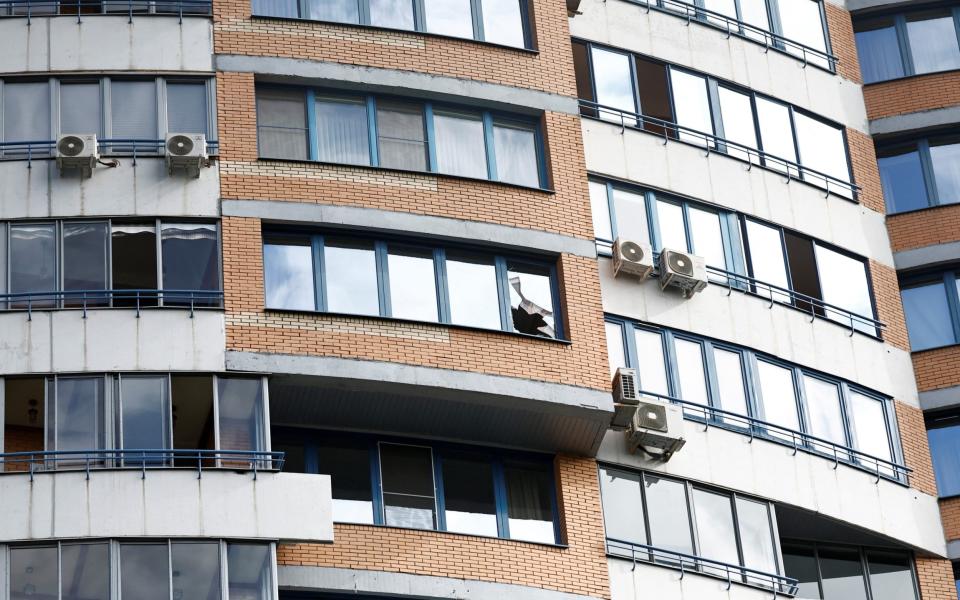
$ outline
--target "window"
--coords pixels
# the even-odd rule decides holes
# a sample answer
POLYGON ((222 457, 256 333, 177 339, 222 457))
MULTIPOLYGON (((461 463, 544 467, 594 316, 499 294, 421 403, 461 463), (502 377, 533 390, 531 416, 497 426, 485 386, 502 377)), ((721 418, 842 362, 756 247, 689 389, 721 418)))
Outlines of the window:
POLYGON ((219 435, 221 446, 234 451, 246 451, 261 452, 267 449, 264 400, 263 379, 259 377, 216 377, 219 435))
MULTIPOLYGON (((45 82, 23 82, 15 83, 9 80, 4 80, 0 91, 2 91, 3 135, 2 141, 9 143, 20 142, 32 142, 50 140, 52 136, 50 129, 50 99, 49 84, 45 82)), ((26 148, 6 148, 5 153, 26 154, 26 148)))
MULTIPOLYGON (((97 298, 96 291, 109 289, 109 224, 102 222, 78 222, 62 224, 63 264, 63 291, 76 293, 64 298, 65 305, 72 306, 82 305, 87 291, 93 291, 93 305, 105 305, 107 299, 102 294, 97 298)), ((187 285, 182 289, 190 289, 187 285)), ((218 263, 218 257, 213 258, 218 263)))
MULTIPOLYGON (((60 86, 60 133, 77 133, 92 132, 100 134, 103 128, 100 108, 102 104, 101 93, 101 86, 98 82, 90 83, 70 83, 62 82, 60 86)), ((198 87, 204 89, 203 84, 198 87)))
POLYGON ((169 580, 170 574, 168 543, 125 543, 120 545, 120 577, 121 585, 120 592, 122 598, 137 598, 143 600, 166 600, 170 598, 169 580))
POLYGON ((751 434, 827 456, 898 481, 904 477, 890 400, 841 380, 766 356, 749 349, 698 337, 691 334, 641 324, 609 316, 605 324, 612 369, 628 367, 636 370, 639 381, 638 394, 652 393, 682 401, 685 417, 741 431, 752 430, 751 434))
MULTIPOLYGON (((208 223, 162 223, 160 228, 161 234, 162 272, 163 288, 167 290, 176 290, 215 291, 220 289, 218 234, 216 225, 208 223)), ((189 296, 184 296, 173 293, 164 295, 164 300, 169 304, 190 302, 189 296)), ((210 304, 213 299, 208 299, 203 303, 210 304)))
MULTIPOLYGON (((170 397, 167 389, 168 381, 167 376, 136 376, 122 375, 117 378, 117 388, 116 400, 119 406, 119 420, 121 447, 125 449, 169 449, 171 436, 170 407, 166 405, 170 397)), ((145 455, 141 457, 129 457, 129 462, 155 464, 164 458, 145 455)))
POLYGON ((952 411, 927 414, 926 419, 927 434, 938 490, 939 497, 950 497, 960 495, 960 416, 952 411))
POLYGON ((644 474, 644 496, 647 513, 647 522, 650 532, 650 544, 656 547, 692 555, 694 551, 691 531, 686 487, 682 482, 644 474))
POLYGON ((529 10, 528 0, 423 0, 419 3, 408 0, 253 0, 253 14, 257 16, 306 19, 363 25, 443 35, 520 48, 531 48, 527 32, 527 22, 529 10))
POLYGON ((903 140, 877 145, 878 164, 888 213, 897 213, 960 202, 960 138, 955 135, 940 135, 916 140, 903 140))
POLYGON ((168 82, 166 86, 167 110, 167 129, 172 132, 195 133, 205 133, 209 130, 207 125, 208 113, 208 95, 205 82, 168 82))
MULTIPOLYGON (((160 136, 157 120, 157 112, 153 110, 144 110, 144 107, 152 107, 157 105, 157 84, 153 81, 114 81, 111 87, 111 101, 112 137, 122 140, 142 139, 147 140, 156 139, 160 136)), ((127 146, 122 146, 123 152, 128 150, 127 146)))
MULTIPOLYGON (((90 377, 58 377, 47 380, 47 450, 64 451, 82 451, 102 449, 106 447, 104 408, 104 395, 105 379, 101 375, 90 377)), ((84 463, 83 459, 78 457, 78 463, 84 463)))
POLYGON ((267 600, 273 597, 272 565, 273 561, 271 547, 265 544, 239 543, 227 543, 228 597, 232 600, 267 600))
MULTIPOLYGON (((782 172, 852 200, 856 187, 852 182, 844 128, 839 124, 828 122, 799 108, 713 78, 633 54, 582 41, 574 40, 575 73, 584 116, 596 117, 708 148, 782 172)), ((814 15, 821 17, 820 3, 812 0, 792 0, 779 5, 791 7, 791 26, 809 28, 814 15)))
POLYGON ((828 600, 906 600, 919 598, 911 555, 905 552, 848 546, 785 541, 782 546, 786 576, 799 580, 798 597, 828 600))
POLYGON ((38 596, 52 598, 58 597, 58 547, 41 546, 39 547, 14 547, 9 550, 10 596, 11 600, 24 600, 38 596))
POLYGON ((61 600, 110 600, 110 580, 109 545, 105 543, 65 543, 60 546, 61 573, 60 596, 61 600))
POLYGON ((263 158, 305 160, 433 173, 489 180, 528 187, 544 188, 546 179, 539 124, 536 119, 517 115, 501 115, 487 111, 435 105, 429 102, 383 97, 346 95, 325 91, 257 86, 259 154, 263 158))
POLYGON ((502 330, 548 338, 561 338, 555 265, 540 261, 493 255, 465 250, 430 247, 403 242, 383 241, 369 239, 267 232, 264 236, 265 291, 268 309, 305 310, 397 318, 502 330))
POLYGON ((217 600, 219 591, 221 587, 220 566, 220 545, 216 542, 176 542, 171 544, 172 585, 174 598, 186 598, 190 595, 198 600, 217 600))
POLYGON ((779 19, 784 37, 793 42, 797 42, 818 52, 812 54, 807 50, 791 45, 784 46, 787 52, 801 57, 808 61, 828 69, 832 66, 831 61, 827 58, 828 52, 825 19, 821 2, 810 0, 788 0, 776 3, 780 11, 779 19))
POLYGON ((916 10, 901 14, 891 14, 854 21, 855 37, 864 83, 871 83, 915 75, 952 70, 960 68, 960 45, 957 26, 960 15, 954 8, 916 10))
POLYGON ((960 297, 958 291, 960 284, 954 271, 921 273, 900 279, 901 294, 911 348, 914 352, 956 344, 960 338, 960 297))
MULTIPOLYGON (((30 304, 37 307, 54 307, 57 300, 48 295, 57 289, 56 276, 56 227, 54 223, 32 225, 28 224, 21 225, 10 224, 9 229, 9 290, 11 294, 39 293, 38 302, 30 304)), ((11 307, 25 307, 27 302, 15 299, 11 307)))
MULTIPOLYGON (((361 435, 322 433, 288 428, 274 431, 275 447, 301 447, 306 457, 301 463, 307 471, 329 474, 332 480, 333 516, 335 522, 385 525, 408 528, 445 531, 550 544, 557 543, 557 511, 552 463, 544 456, 502 452, 463 446, 431 445, 415 441, 383 440, 361 435)), ((288 464, 284 467, 289 471, 294 465, 288 464)))

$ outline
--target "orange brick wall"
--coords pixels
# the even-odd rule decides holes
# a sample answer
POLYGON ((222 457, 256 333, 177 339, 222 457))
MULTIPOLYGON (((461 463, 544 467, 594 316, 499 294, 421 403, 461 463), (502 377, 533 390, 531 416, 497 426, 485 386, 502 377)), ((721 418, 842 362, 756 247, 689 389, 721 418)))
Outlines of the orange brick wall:
POLYGON ((947 560, 928 558, 916 558, 916 568, 922 600, 957 600, 957 592, 954 582, 951 562, 947 560))
POLYGON ((885 213, 885 206, 873 139, 865 133, 847 127, 846 132, 854 182, 862 188, 859 197, 860 203, 865 207, 876 212, 885 213))
POLYGON ((883 337, 886 342, 900 349, 910 351, 909 342, 899 288, 896 270, 891 267, 870 259, 869 265, 878 316, 879 320, 887 326, 883 331, 883 337))
POLYGON ((849 12, 838 7, 829 2, 824 2, 828 30, 830 37, 832 53, 838 58, 839 63, 837 69, 838 74, 847 79, 858 83, 862 82, 851 17, 849 12))
POLYGON ((960 203, 901 214, 895 214, 887 216, 887 226, 892 248, 894 252, 944 243, 953 242, 960 240, 960 203))
POLYGON ((937 496, 936 485, 930 453, 923 414, 919 408, 897 401, 895 406, 905 465, 912 470, 909 479, 911 487, 933 496, 937 496))
POLYGON ((946 539, 949 541, 960 539, 960 497, 955 497, 946 499, 940 501, 941 516, 946 539))
POLYGON ((913 365, 919 391, 928 391, 960 385, 960 346, 947 346, 949 347, 938 348, 916 352, 912 354, 913 365))
POLYGON ((924 75, 891 81, 871 84, 864 87, 864 97, 869 119, 874 119, 953 106, 960 104, 960 70, 950 72, 924 75))
POLYGON ((335 525, 334 543, 323 545, 305 544, 281 545, 278 549, 278 564, 366 569, 509 583, 605 598, 610 597, 604 546, 604 536, 596 462, 592 460, 561 456, 555 460, 566 548, 437 532, 342 524, 335 525))

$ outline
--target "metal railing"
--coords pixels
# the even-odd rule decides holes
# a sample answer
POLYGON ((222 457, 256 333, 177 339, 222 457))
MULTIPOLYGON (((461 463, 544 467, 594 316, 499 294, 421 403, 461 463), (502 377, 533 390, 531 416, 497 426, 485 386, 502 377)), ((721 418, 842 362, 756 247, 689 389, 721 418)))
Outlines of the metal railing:
MULTIPOLYGON (((109 138, 107 139, 98 139, 98 150, 101 155, 106 157, 123 156, 132 157, 132 164, 136 165, 137 157, 145 157, 154 158, 163 156, 165 140, 156 139, 109 138)), ((55 158, 56 140, 32 140, 28 141, 0 142, 0 161, 27 161, 29 165, 34 160, 43 160, 55 158)), ((216 156, 219 151, 219 142, 215 140, 207 140, 207 152, 209 156, 216 156)))
POLYGON ((909 467, 884 459, 876 457, 850 447, 819 437, 745 415, 680 399, 672 396, 646 391, 638 391, 638 396, 645 396, 664 400, 681 406, 686 419, 748 435, 751 442, 757 438, 791 447, 795 455, 797 451, 815 454, 833 461, 835 469, 842 464, 864 471, 877 477, 877 483, 882 478, 906 485, 908 476, 912 471, 909 467))
POLYGON ((85 471, 88 479, 91 471, 104 470, 139 470, 143 479, 150 470, 189 469, 197 471, 197 477, 201 478, 204 470, 214 470, 251 471, 255 480, 259 471, 277 472, 283 469, 286 453, 242 450, 178 449, 92 449, 90 450, 13 452, 0 454, 0 474, 29 473, 32 482, 34 474, 46 472, 69 471, 85 471))
POLYGON ((705 150, 706 154, 717 153, 748 163, 747 171, 756 166, 785 176, 787 183, 796 180, 824 189, 827 196, 831 193, 857 203, 856 197, 861 188, 853 183, 813 169, 758 149, 669 121, 604 105, 585 99, 579 99, 581 115, 635 130, 662 137, 664 145, 671 141, 681 142, 705 150))
POLYGON ((0 18, 13 17, 25 18, 29 26, 33 17, 66 16, 76 16, 77 23, 81 23, 83 17, 100 15, 127 16, 130 23, 135 16, 150 15, 177 16, 182 23, 183 16, 212 16, 212 0, 0 0, 0 18))
POLYGON ((776 596, 794 596, 798 591, 798 580, 778 574, 761 571, 743 566, 648 545, 630 542, 613 538, 606 538, 606 555, 631 560, 635 569, 637 563, 649 563, 676 569, 681 572, 680 579, 687 573, 692 573, 722 579, 727 582, 727 591, 735 583, 768 589, 776 596))
POLYGON ((219 309, 223 307, 223 291, 191 290, 122 289, 120 290, 81 290, 0 294, 0 311, 26 311, 30 321, 34 310, 50 310, 67 309, 82 310, 85 319, 88 310, 112 308, 135 309, 138 319, 142 309, 165 308, 188 309, 192 319, 195 311, 201 309, 219 309))
POLYGON ((767 51, 771 49, 800 58, 805 66, 812 65, 834 73, 839 62, 837 56, 819 49, 811 47, 727 15, 680 0, 626 0, 632 3, 645 7, 647 11, 651 10, 676 16, 685 19, 688 24, 694 21, 725 32, 728 38, 732 35, 763 45, 767 51))

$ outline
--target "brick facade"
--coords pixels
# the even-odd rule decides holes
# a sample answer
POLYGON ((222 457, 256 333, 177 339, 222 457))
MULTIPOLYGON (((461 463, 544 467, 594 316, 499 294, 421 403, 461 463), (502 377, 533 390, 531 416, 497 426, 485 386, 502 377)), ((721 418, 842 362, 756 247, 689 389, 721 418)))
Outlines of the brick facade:
POLYGON ((960 71, 950 71, 950 72, 930 74, 871 84, 864 87, 864 97, 869 120, 960 105, 960 71))
POLYGON ((940 504, 941 516, 946 539, 949 541, 956 540, 960 540, 960 497, 941 499, 940 504))
POLYGON ((924 392, 960 385, 960 371, 957 367, 960 363, 960 346, 955 345, 916 352, 912 354, 913 365, 919 391, 924 392))
POLYGON ((932 496, 937 496, 936 485, 930 453, 923 414, 919 408, 897 401, 895 405, 897 419, 905 465, 912 470, 909 479, 910 486, 932 496))
POLYGON ((597 468, 594 460, 560 456, 555 461, 558 484, 558 493, 566 547, 541 545, 505 540, 443 533, 346 524, 335 524, 334 543, 323 545, 304 544, 282 545, 278 548, 278 564, 366 569, 514 584, 610 599, 597 468))
POLYGON ((957 590, 955 586, 951 562, 946 560, 931 558, 916 558, 916 569, 922 600, 957 600, 957 590))
POLYGON ((885 213, 885 206, 882 187, 879 173, 874 143, 871 137, 860 131, 847 127, 846 134, 854 182, 861 187, 859 198, 861 205, 873 211, 881 213, 885 213))
POLYGON ((837 73, 841 76, 856 83, 862 83, 859 63, 851 17, 849 12, 829 2, 824 2, 823 5, 825 10, 832 52, 838 59, 837 73))
POLYGON ((882 333, 884 341, 902 350, 909 351, 910 348, 896 270, 891 267, 874 260, 870 260, 869 265, 878 318, 886 326, 882 333))
POLYGON ((892 248, 894 252, 940 244, 960 241, 960 204, 953 204, 900 214, 895 214, 887 216, 887 226, 892 248))

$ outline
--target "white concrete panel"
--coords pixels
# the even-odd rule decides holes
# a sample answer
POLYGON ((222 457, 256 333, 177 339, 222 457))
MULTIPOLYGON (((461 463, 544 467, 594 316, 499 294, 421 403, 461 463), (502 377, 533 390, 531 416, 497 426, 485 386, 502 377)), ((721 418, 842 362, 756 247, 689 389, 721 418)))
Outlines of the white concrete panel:
POLYGON ((213 72, 212 24, 208 17, 185 17, 181 25, 176 16, 135 16, 130 23, 127 16, 84 15, 80 24, 75 17, 34 17, 29 27, 25 18, 11 18, 0 20, 0 39, 5 40, 5 51, 0 57, 0 72, 7 73, 65 71, 171 71, 213 72))
POLYGON ((707 73, 807 109, 822 116, 864 132, 868 132, 868 122, 860 85, 816 67, 804 67, 801 60, 776 51, 765 51, 764 46, 754 43, 695 22, 688 25, 685 19, 619 0, 581 0, 580 14, 569 20, 573 36, 655 57, 670 63, 707 73))
POLYGON ((218 216, 219 182, 218 168, 201 169, 200 179, 189 178, 179 172, 169 176, 163 158, 139 158, 135 167, 130 157, 120 157, 121 166, 114 168, 99 166, 88 179, 82 179, 73 173, 61 176, 53 160, 34 160, 30 169, 26 161, 12 161, 0 162, 0 219, 141 215, 146 216, 218 216))
POLYGON ((672 192, 752 215, 794 229, 892 267, 894 263, 883 215, 840 197, 825 194, 823 189, 795 180, 789 182, 783 174, 757 167, 749 169, 745 162, 712 151, 708 156, 704 150, 687 144, 672 141, 665 144, 662 137, 590 119, 583 119, 582 124, 587 167, 589 171, 672 192))
POLYGON ((685 572, 682 578, 679 570, 642 563, 633 564, 630 560, 607 558, 612 600, 769 600, 773 592, 735 583, 728 587, 726 580, 685 572))
POLYGON ((859 333, 851 335, 849 329, 839 324, 819 318, 813 320, 804 312, 754 296, 735 291, 729 293, 726 287, 712 284, 688 301, 672 290, 660 291, 657 279, 641 282, 613 277, 611 260, 599 259, 604 312, 650 323, 683 330, 740 345, 854 382, 913 406, 920 406, 909 353, 859 333))
POLYGON ((261 472, 255 480, 252 473, 206 470, 199 479, 195 470, 148 470, 144 478, 138 470, 91 471, 89 478, 82 472, 37 473, 32 484, 28 474, 6 474, 0 477, 0 495, 4 500, 5 510, 0 513, 0 539, 12 541, 98 537, 203 537, 316 541, 327 542, 333 539, 330 477, 325 475, 261 472))
POLYGON ((223 371, 225 367, 225 329, 223 313, 216 311, 196 311, 192 320, 187 309, 143 309, 138 319, 134 310, 122 309, 88 310, 86 320, 79 310, 34 312, 30 321, 25 312, 0 313, 0 375, 25 373, 126 371, 223 371))
POLYGON ((601 445, 598 460, 659 472, 735 490, 747 494, 800 508, 898 541, 919 550, 942 556, 947 553, 936 498, 913 489, 875 476, 843 464, 836 465, 831 460, 784 446, 738 433, 714 427, 705 430, 702 424, 684 420, 685 446, 666 463, 651 459, 642 453, 632 454, 628 452, 622 433, 609 432, 601 445))

